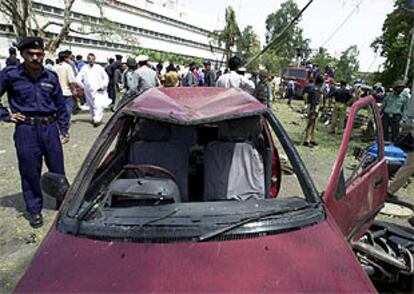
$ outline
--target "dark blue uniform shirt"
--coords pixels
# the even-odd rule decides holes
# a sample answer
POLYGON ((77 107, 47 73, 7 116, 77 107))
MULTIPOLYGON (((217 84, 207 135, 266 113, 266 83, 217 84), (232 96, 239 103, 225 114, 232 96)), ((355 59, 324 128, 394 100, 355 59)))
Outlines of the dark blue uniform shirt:
MULTIPOLYGON (((23 64, 15 67, 8 67, 0 72, 0 96, 7 92, 9 101, 9 106, 12 113, 19 112, 27 116, 34 116, 36 117, 56 115, 58 125, 61 133, 66 134, 68 130, 70 118, 65 106, 65 102, 57 75, 54 72, 44 68, 41 75, 37 80, 33 80, 27 73, 23 64)), ((0 119, 4 121, 10 121, 10 117, 7 109, 0 106, 0 119)))

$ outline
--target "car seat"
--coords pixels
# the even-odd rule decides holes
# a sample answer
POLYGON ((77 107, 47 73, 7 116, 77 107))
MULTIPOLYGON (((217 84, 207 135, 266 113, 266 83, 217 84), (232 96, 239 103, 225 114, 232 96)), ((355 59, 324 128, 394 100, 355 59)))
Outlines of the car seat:
POLYGON ((205 201, 234 199, 239 200, 245 200, 252 197, 259 199, 263 199, 265 195, 265 176, 263 160, 259 152, 255 147, 255 143, 258 139, 263 127, 261 122, 261 118, 258 116, 223 122, 219 124, 218 135, 218 141, 211 142, 206 146, 204 156, 204 191, 203 198, 205 201))
POLYGON ((144 119, 141 119, 138 123, 138 128, 139 140, 131 144, 129 155, 129 164, 149 164, 161 167, 170 171, 175 175, 180 192, 182 202, 188 201, 188 184, 189 162, 189 146, 187 142, 182 142, 174 137, 172 141, 173 133, 171 126, 163 123, 144 119))

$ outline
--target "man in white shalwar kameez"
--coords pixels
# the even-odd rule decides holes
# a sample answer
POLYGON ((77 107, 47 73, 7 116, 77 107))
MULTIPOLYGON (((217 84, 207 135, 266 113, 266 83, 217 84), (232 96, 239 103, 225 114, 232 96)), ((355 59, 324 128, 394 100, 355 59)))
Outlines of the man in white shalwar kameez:
POLYGON ((90 53, 87 58, 88 64, 82 67, 80 71, 77 76, 77 82, 84 86, 84 92, 91 116, 92 116, 92 122, 95 127, 99 126, 102 121, 104 108, 109 106, 111 102, 109 98, 106 90, 109 82, 109 78, 103 67, 95 63, 95 54, 90 53))

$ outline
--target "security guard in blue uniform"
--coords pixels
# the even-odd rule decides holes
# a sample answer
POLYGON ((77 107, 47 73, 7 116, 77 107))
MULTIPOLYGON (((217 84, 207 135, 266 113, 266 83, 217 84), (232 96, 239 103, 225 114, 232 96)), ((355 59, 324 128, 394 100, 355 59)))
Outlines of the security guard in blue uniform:
POLYGON ((18 47, 24 60, 23 64, 5 68, 0 74, 0 96, 7 92, 8 94, 10 112, 4 107, 0 107, 0 117, 3 121, 16 123, 14 138, 18 161, 22 188, 30 225, 35 228, 42 226, 43 222, 41 212, 43 205, 43 201, 40 184, 42 162, 44 158, 49 171, 64 175, 64 163, 62 145, 69 141, 69 116, 66 110, 64 99, 57 75, 53 72, 43 67, 44 50, 43 39, 36 37, 28 37, 21 40, 18 47))

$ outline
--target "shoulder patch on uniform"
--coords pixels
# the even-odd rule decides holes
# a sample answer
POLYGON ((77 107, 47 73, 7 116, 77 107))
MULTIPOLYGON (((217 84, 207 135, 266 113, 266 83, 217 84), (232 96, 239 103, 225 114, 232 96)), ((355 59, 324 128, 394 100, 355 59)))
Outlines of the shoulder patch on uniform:
POLYGON ((41 86, 50 88, 54 88, 54 85, 49 83, 43 82, 42 81, 41 86))

